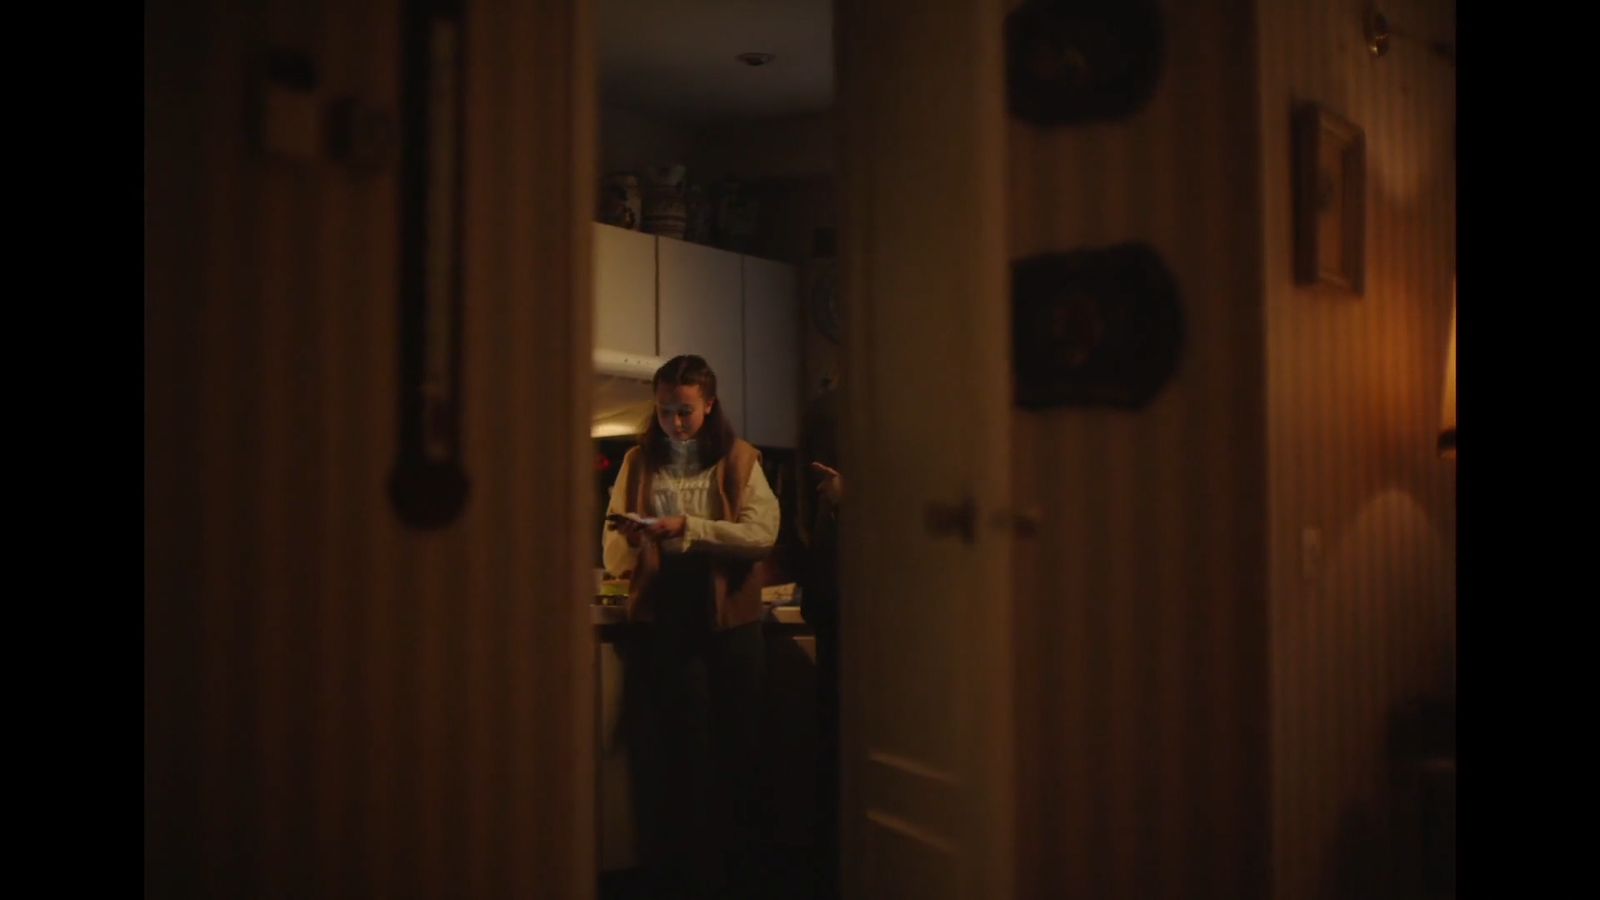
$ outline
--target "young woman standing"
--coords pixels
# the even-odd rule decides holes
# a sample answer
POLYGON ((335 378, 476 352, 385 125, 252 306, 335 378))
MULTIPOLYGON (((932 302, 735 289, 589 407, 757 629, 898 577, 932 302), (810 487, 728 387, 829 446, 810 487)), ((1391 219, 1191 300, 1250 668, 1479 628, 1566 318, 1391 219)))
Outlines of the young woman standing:
POLYGON ((761 690, 765 658, 758 562, 774 546, 779 526, 779 504, 763 473, 758 450, 736 436, 718 401, 716 375, 704 359, 691 355, 672 358, 654 374, 655 412, 638 445, 624 457, 611 495, 603 550, 606 570, 631 580, 626 612, 632 628, 625 646, 624 712, 639 855, 656 897, 760 896, 756 878, 760 833, 758 759, 761 690))

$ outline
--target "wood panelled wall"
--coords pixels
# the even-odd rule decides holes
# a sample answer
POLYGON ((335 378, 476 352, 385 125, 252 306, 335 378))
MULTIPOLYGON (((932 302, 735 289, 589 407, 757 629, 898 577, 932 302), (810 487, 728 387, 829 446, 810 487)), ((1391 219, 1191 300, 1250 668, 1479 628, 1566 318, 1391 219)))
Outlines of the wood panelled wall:
MULTIPOLYGON (((1360 2, 1168 2, 1167 74, 1150 106, 1130 121, 1047 132, 1012 126, 1013 256, 1137 238, 1154 242, 1180 277, 1189 329, 1179 376, 1149 408, 1135 413, 1076 410, 1017 414, 1015 443, 1019 495, 1039 498, 1047 525, 1019 558, 1019 588, 1036 614, 1018 610, 1019 760, 1022 790, 1022 883, 1041 897, 1393 896, 1416 878, 1415 806, 1389 748, 1419 700, 1454 701, 1455 469, 1435 452, 1454 267, 1454 65, 1419 41, 1396 37, 1382 60, 1363 51, 1360 2), (1292 284, 1290 110, 1311 99, 1360 125, 1368 140, 1367 290, 1361 299, 1292 284), (1302 559, 1307 529, 1319 536, 1321 549, 1302 559)), ((1384 7, 1396 29, 1453 44, 1454 4, 1416 0, 1384 7)))
POLYGON ((1167 38, 1165 72, 1149 105, 1127 121, 1042 131, 1014 122, 1011 131, 1011 246, 1014 257, 1143 239, 1156 246, 1179 283, 1187 332, 1177 375, 1148 407, 1134 412, 1076 408, 1015 415, 1016 494, 1041 507, 1045 524, 1036 540, 1018 542, 1017 670, 1019 706, 1020 896, 1090 898, 1262 898, 1269 884, 1265 348, 1261 287, 1261 207, 1251 0, 1163 2, 1167 38))
POLYGON ((248 141, 250 72, 269 46, 306 50, 318 67, 322 102, 349 95, 393 111, 399 109, 399 0, 267 3, 161 1, 147 6, 146 583, 146 890, 151 896, 392 897, 586 897, 594 893, 591 659, 587 651, 587 563, 595 531, 579 472, 585 464, 589 327, 587 223, 593 202, 593 120, 585 13, 534 1, 471 5, 468 33, 465 393, 464 451, 473 494, 462 518, 442 532, 412 532, 396 520, 384 488, 396 452, 398 174, 355 175, 327 159, 269 160, 248 141))
MULTIPOLYGON (((1366 4, 1352 0, 1257 0, 1268 387, 1275 890, 1276 898, 1389 897, 1414 884, 1420 852, 1406 819, 1417 812, 1390 746, 1416 722, 1407 720, 1418 700, 1454 701, 1455 625, 1455 465, 1436 453, 1455 268, 1455 67, 1416 38, 1393 37, 1388 54, 1375 60, 1365 50, 1360 20, 1366 4), (1360 298, 1293 284, 1290 114, 1295 103, 1317 102, 1363 129, 1367 143, 1366 290, 1360 298), (1320 531, 1320 559, 1301 560, 1305 530, 1320 531)), ((1396 31, 1453 44, 1455 4, 1449 0, 1398 0, 1381 6, 1396 31)))

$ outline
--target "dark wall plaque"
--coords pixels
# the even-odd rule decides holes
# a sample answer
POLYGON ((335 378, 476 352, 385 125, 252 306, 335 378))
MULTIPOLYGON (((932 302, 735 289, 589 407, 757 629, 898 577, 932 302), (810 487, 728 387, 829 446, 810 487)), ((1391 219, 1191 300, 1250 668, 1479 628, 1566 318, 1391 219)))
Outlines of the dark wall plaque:
POLYGON ((1058 126, 1119 119, 1136 113, 1152 96, 1164 64, 1163 28, 1158 5, 1152 0, 1030 0, 1007 16, 1005 30, 1008 104, 1011 115, 1040 126, 1058 126))
POLYGON ((1141 242, 1043 255, 1022 259, 1012 265, 1013 343, 1016 403, 1022 407, 1091 406, 1138 408, 1148 404, 1175 372, 1182 342, 1183 324, 1176 282, 1154 248, 1141 242))

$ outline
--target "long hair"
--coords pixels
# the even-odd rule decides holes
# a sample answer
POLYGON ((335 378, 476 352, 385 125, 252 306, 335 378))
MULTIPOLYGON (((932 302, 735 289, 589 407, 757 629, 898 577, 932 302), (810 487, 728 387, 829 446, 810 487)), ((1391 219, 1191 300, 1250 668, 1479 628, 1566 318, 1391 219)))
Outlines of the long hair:
MULTIPOLYGON (((717 394, 717 376, 705 359, 696 355, 681 355, 671 359, 656 371, 652 380, 652 391, 658 391, 663 386, 697 386, 707 401, 716 400, 695 438, 701 468, 713 467, 733 447, 736 435, 717 394)), ((671 458, 669 438, 661 427, 656 410, 652 408, 649 420, 638 441, 643 452, 654 467, 668 464, 671 458)))

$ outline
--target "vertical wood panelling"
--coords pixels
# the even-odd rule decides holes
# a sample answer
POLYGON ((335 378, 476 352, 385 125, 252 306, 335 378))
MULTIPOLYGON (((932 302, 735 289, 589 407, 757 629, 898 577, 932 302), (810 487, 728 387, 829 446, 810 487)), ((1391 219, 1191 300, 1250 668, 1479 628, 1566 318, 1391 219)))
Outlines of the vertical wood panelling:
POLYGON ((146 874, 149 893, 164 896, 588 896, 593 894, 591 700, 584 575, 593 528, 580 477, 587 421, 588 241, 593 143, 585 13, 562 4, 468 4, 465 453, 473 493, 461 520, 436 533, 404 529, 385 493, 396 444, 398 188, 396 169, 363 176, 324 158, 291 160, 265 158, 247 141, 249 77, 268 46, 305 50, 318 67, 320 103, 347 97, 398 110, 400 17, 397 0, 324 4, 157 3, 147 10, 146 874))
POLYGON ((1266 889, 1266 772, 1264 360, 1258 243, 1260 233, 1253 58, 1233 51, 1251 41, 1252 7, 1242 0, 1166 4, 1167 58, 1162 80, 1148 107, 1126 121, 1061 129, 1010 128, 1013 257, 1135 240, 1152 242, 1178 278, 1187 332, 1178 374, 1152 404, 1136 412, 1070 409, 1017 415, 1014 465, 1046 517, 1036 553, 1019 554, 1018 672, 1023 686, 1023 771, 1037 773, 1039 790, 1021 792, 1023 835, 1020 882, 1040 897, 1262 897, 1266 889))
MULTIPOLYGON (((1012 125, 1013 255, 1143 237, 1169 257, 1182 285, 1189 331, 1180 375, 1147 410, 1127 415, 1080 410, 1018 415, 1016 464, 1047 512, 1038 554, 1019 555, 1018 583, 1040 608, 1019 620, 1019 678, 1040 685, 1019 755, 1041 784, 1024 799, 1023 882, 1074 896, 1241 896, 1264 892, 1269 853, 1274 896, 1312 897, 1405 875, 1383 748, 1394 711, 1416 697, 1454 697, 1454 470, 1433 455, 1454 258, 1454 68, 1418 44, 1398 37, 1382 61, 1363 53, 1358 2, 1168 4, 1168 68, 1152 104, 1129 122, 1042 132, 1012 125), (1359 300, 1292 286, 1288 115, 1301 100, 1318 100, 1363 127, 1369 142, 1368 290, 1359 300), (1322 531, 1320 574, 1302 578, 1299 541, 1305 527, 1322 531), (1119 843, 1130 823, 1154 841, 1130 852, 1119 843), (1113 755, 1147 744, 1163 749, 1132 764, 1113 755), (1364 843, 1378 846, 1379 862, 1351 851, 1364 843), (1141 873, 1151 858, 1164 874, 1153 881, 1141 873)), ((1398 29, 1453 40, 1453 5, 1416 0, 1384 8, 1398 29)))
MULTIPOLYGON (((1303 3, 1257 0, 1268 386, 1269 517, 1272 675, 1274 895, 1281 898, 1324 897, 1340 892, 1376 897, 1402 889, 1417 864, 1411 836, 1399 830, 1407 800, 1390 792, 1389 730, 1399 709, 1420 698, 1454 700, 1454 468, 1434 454, 1454 269, 1454 66, 1415 40, 1395 36, 1385 57, 1373 60, 1362 48, 1359 3, 1331 0, 1303 3), (1319 101, 1363 129, 1368 141, 1367 289, 1360 299, 1293 284, 1290 268, 1292 240, 1288 122, 1294 102, 1319 101), (1320 574, 1302 572, 1299 545, 1304 528, 1319 528, 1325 552, 1320 574)), ((1382 7, 1397 31, 1454 42, 1454 4, 1445 0, 1403 0, 1382 7)))

